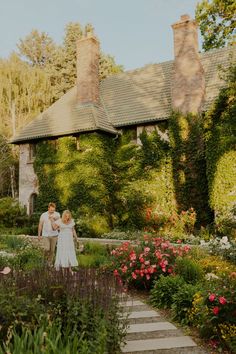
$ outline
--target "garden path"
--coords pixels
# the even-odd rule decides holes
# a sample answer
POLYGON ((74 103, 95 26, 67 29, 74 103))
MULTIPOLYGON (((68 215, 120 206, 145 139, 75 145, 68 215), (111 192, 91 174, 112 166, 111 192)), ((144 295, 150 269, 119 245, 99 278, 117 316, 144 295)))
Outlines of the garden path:
POLYGON ((128 329, 126 339, 126 343, 122 348, 122 353, 131 354, 154 354, 158 353, 165 354, 207 354, 207 352, 196 344, 193 339, 189 336, 184 335, 183 331, 162 317, 160 313, 149 306, 143 301, 139 299, 133 299, 129 298, 121 304, 124 306, 124 315, 128 314, 128 329))

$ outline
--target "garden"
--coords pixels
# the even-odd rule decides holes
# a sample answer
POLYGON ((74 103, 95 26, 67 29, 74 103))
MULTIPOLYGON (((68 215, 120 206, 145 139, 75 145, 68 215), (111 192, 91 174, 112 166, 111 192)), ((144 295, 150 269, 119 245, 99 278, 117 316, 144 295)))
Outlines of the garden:
MULTIPOLYGON (((0 238, 1 251, 0 258, 0 267, 7 270, 8 274, 1 274, 0 281, 1 352, 18 353, 50 353, 64 352, 97 353, 119 353, 127 331, 127 322, 122 316, 122 308, 119 304, 126 293, 144 297, 146 301, 154 307, 163 310, 166 316, 186 328, 203 341, 211 353, 234 353, 236 349, 236 251, 236 242, 226 236, 213 236, 205 227, 193 236, 195 215, 193 209, 173 216, 171 220, 178 226, 171 237, 170 230, 174 230, 170 221, 168 228, 162 223, 161 232, 156 229, 157 217, 153 211, 146 212, 147 226, 145 231, 116 231, 103 235, 116 243, 106 241, 102 244, 94 241, 80 238, 80 246, 77 250, 79 267, 74 269, 74 275, 67 277, 47 266, 44 250, 40 247, 36 238, 10 234, 3 225, 0 238), (185 230, 181 239, 177 239, 177 235, 185 230)), ((14 232, 26 216, 19 208, 17 215, 10 231, 14 232)))

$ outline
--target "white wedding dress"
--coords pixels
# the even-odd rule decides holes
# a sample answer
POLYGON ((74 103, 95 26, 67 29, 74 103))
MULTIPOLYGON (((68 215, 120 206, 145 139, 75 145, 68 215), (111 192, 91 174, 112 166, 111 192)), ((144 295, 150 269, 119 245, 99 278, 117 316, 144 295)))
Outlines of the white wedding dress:
POLYGON ((59 233, 58 237, 57 248, 55 264, 56 269, 60 269, 62 267, 69 267, 78 266, 78 262, 76 256, 75 247, 73 237, 73 228, 75 224, 73 220, 71 220, 69 224, 64 224, 60 218, 59 220, 55 221, 55 224, 59 226, 59 233))

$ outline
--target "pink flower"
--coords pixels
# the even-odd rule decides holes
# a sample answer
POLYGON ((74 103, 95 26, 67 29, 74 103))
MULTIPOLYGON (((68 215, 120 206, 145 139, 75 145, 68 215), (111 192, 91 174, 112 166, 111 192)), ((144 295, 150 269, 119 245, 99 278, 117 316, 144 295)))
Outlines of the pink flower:
POLYGON ((182 240, 177 240, 177 243, 180 244, 182 243, 182 240))
POLYGON ((2 274, 6 275, 10 273, 11 272, 11 268, 7 267, 3 267, 5 268, 1 271, 0 272, 2 274))
POLYGON ((145 253, 147 253, 151 250, 150 249, 149 247, 145 247, 144 250, 145 253))
POLYGON ((227 302, 226 298, 222 297, 219 297, 219 300, 220 304, 225 305, 227 302))
POLYGON ((135 259, 136 261, 136 255, 134 251, 133 250, 130 254, 130 260, 134 261, 135 259))
POLYGON ((144 264, 146 265, 150 265, 150 261, 145 261, 144 264))
POLYGON ((118 276, 119 274, 118 270, 116 268, 113 273, 115 276, 118 276))
POLYGON ((128 268, 127 267, 126 265, 121 268, 121 269, 123 273, 126 273, 128 268))
POLYGON ((215 306, 212 310, 214 314, 214 315, 218 315, 219 311, 219 307, 217 306, 215 306))
POLYGON ((210 296, 209 294, 209 300, 212 302, 215 300, 216 296, 215 294, 211 294, 210 296))
POLYGON ((146 279, 149 280, 150 280, 150 275, 148 274, 146 274, 146 279))
POLYGON ((133 279, 137 279, 137 275, 133 272, 132 273, 132 277, 133 279))

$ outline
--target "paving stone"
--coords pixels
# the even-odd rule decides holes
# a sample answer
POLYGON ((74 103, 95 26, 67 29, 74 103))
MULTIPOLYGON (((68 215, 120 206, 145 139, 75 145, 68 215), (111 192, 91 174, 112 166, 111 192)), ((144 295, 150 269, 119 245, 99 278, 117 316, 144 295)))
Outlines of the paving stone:
POLYGON ((133 352, 141 353, 145 353, 145 351, 167 349, 189 347, 194 347, 197 345, 196 344, 190 337, 186 336, 182 336, 180 337, 172 337, 153 339, 152 339, 129 341, 126 344, 122 349, 122 353, 135 353, 133 352))
POLYGON ((183 332, 181 330, 177 329, 172 329, 174 330, 162 330, 147 332, 129 333, 126 336, 126 340, 128 341, 146 339, 153 339, 170 337, 174 337, 183 336, 183 332))
POLYGON ((132 311, 131 313, 127 313, 129 319, 148 318, 153 317, 160 317, 160 314, 157 312, 153 310, 148 310, 146 311, 132 311))
POLYGON ((122 305, 120 306, 130 307, 144 305, 144 303, 142 301, 138 300, 129 300, 127 301, 119 303, 122 305))
POLYGON ((168 330, 176 329, 176 327, 172 324, 169 322, 156 322, 154 323, 149 323, 135 324, 131 324, 128 328, 127 333, 147 332, 151 332, 161 330, 159 331, 168 330))

